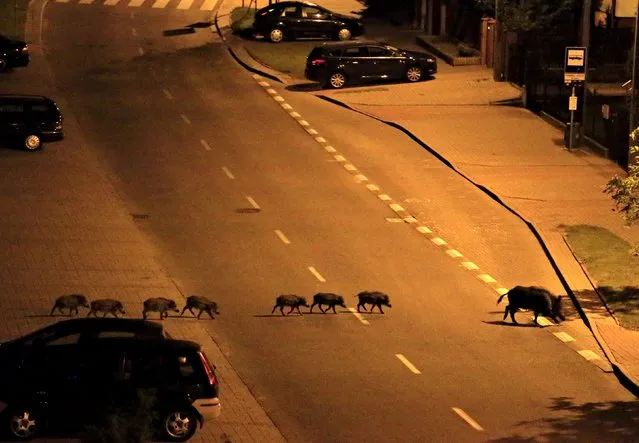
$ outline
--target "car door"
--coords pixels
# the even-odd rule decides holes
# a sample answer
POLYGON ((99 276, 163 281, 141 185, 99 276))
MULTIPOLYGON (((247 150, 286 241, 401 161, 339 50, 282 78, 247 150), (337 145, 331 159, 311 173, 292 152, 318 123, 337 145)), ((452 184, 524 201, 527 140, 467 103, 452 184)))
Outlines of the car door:
POLYGON ((311 37, 329 36, 332 32, 332 19, 330 15, 327 11, 315 6, 301 6, 301 26, 304 36, 311 37))
POLYGON ((367 46, 368 56, 373 66, 372 70, 375 77, 383 79, 394 79, 401 78, 405 69, 405 63, 404 58, 397 53, 381 46, 367 46))
POLYGON ((367 52, 364 47, 348 47, 344 49, 341 58, 341 63, 346 74, 350 80, 357 80, 368 77, 368 73, 372 70, 371 62, 367 57, 367 52))
POLYGON ((301 10, 299 6, 292 5, 294 6, 287 6, 283 8, 280 14, 280 22, 284 24, 285 31, 290 35, 296 36, 300 33, 302 25, 301 14, 301 10))
POLYGON ((11 138, 16 137, 22 134, 26 128, 26 123, 24 120, 24 105, 19 103, 7 102, 5 103, 0 103, 0 135, 7 138, 11 138))

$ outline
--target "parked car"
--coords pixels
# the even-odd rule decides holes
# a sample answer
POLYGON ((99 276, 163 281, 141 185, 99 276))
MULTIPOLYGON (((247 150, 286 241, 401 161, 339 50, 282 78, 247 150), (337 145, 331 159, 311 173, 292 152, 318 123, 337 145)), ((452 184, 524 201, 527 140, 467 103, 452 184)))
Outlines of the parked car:
POLYGON ((149 437, 178 442, 190 439, 203 424, 220 413, 219 390, 215 369, 197 343, 182 340, 110 338, 89 343, 59 344, 39 347, 24 358, 19 369, 0 379, 0 430, 5 438, 21 441, 48 434, 74 436, 81 432, 120 432, 122 427, 133 426, 137 431, 147 428, 149 437), (120 415, 119 421, 113 424, 114 413, 120 415))
POLYGON ((43 96, 29 95, 0 95, 0 140, 6 140, 11 143, 20 144, 25 149, 31 151, 40 149, 45 141, 52 141, 64 138, 63 125, 63 116, 56 103, 51 99, 43 96))
POLYGON ((351 83, 374 80, 393 79, 397 80, 404 79, 410 82, 417 82, 428 76, 434 75, 437 71, 437 63, 436 58, 426 53, 400 49, 387 44, 371 41, 355 41, 327 44, 313 48, 307 58, 305 74, 308 79, 319 82, 324 87, 341 88, 351 83))
POLYGON ((23 41, 14 39, 0 34, 0 72, 10 68, 27 66, 30 60, 29 48, 27 43, 23 41))
POLYGON ((255 14, 253 28, 256 32, 264 35, 273 43, 281 42, 284 38, 293 39, 306 37, 317 38, 325 38, 341 40, 349 40, 354 37, 362 35, 364 31, 363 24, 358 18, 332 12, 316 4, 298 1, 282 1, 259 9, 255 14))

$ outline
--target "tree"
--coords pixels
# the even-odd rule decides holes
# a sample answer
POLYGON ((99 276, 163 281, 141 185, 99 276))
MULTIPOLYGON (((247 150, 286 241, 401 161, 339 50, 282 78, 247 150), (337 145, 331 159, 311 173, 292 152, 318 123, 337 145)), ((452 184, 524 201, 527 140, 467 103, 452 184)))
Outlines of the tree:
MULTIPOLYGON (((634 224, 639 218, 639 166, 637 162, 633 162, 629 165, 627 175, 624 177, 616 176, 608 182, 604 192, 611 195, 615 205, 615 209, 619 211, 628 225, 634 224)), ((630 135, 630 153, 632 158, 639 154, 639 128, 636 128, 630 135)), ((634 249, 635 253, 639 252, 639 244, 634 249)))
POLYGON ((494 15, 496 4, 497 6, 498 14, 497 18, 503 30, 507 32, 521 32, 528 33, 538 31, 548 31, 565 21, 567 16, 572 14, 576 4, 575 0, 475 0, 476 4, 486 12, 490 12, 494 15))

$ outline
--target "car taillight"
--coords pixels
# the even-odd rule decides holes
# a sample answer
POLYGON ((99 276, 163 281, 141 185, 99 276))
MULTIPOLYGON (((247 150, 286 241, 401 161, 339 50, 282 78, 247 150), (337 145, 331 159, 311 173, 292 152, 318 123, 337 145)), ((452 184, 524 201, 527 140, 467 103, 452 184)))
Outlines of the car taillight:
POLYGON ((322 64, 326 63, 326 60, 322 59, 314 59, 316 60, 312 60, 311 64, 313 65, 311 66, 318 66, 322 64))
POLYGON ((201 352, 199 352, 199 355, 203 365, 207 374, 208 380, 210 385, 213 386, 217 385, 217 381, 214 373, 208 360, 205 355, 201 352))

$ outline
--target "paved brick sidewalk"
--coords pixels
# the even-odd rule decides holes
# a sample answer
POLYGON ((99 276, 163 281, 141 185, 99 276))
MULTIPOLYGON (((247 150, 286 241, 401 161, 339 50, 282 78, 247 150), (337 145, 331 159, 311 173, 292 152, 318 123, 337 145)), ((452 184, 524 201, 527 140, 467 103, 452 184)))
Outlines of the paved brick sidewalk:
MULTIPOLYGON (((635 395, 639 390, 639 331, 630 331, 621 327, 607 311, 589 279, 563 239, 561 226, 585 224, 602 226, 633 243, 639 242, 639 227, 628 228, 612 210, 611 199, 601 191, 612 175, 624 173, 617 165, 585 150, 566 151, 562 132, 523 108, 488 105, 501 100, 510 100, 520 96, 520 91, 510 84, 494 82, 489 70, 481 67, 443 68, 435 80, 412 85, 380 85, 337 91, 317 91, 312 93, 326 96, 381 120, 399 124, 452 163, 455 168, 473 181, 486 187, 535 227, 586 315, 595 338, 622 379, 634 388, 635 395)), ((289 85, 300 81, 260 65, 243 50, 241 41, 229 34, 223 20, 218 23, 228 45, 245 66, 289 85)), ((395 28, 379 26, 374 32, 380 38, 402 39, 408 45, 413 37, 410 32, 402 33, 395 28)), ((410 203, 405 206, 410 213, 410 203)))

